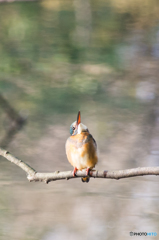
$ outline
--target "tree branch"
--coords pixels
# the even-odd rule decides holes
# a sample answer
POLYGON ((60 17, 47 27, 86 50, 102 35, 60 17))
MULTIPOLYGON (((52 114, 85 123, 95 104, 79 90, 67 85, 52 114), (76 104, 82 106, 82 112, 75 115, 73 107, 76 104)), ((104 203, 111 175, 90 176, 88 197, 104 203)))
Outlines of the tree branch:
POLYGON ((21 160, 15 157, 7 151, 1 148, 0 149, 0 155, 7 159, 9 161, 15 164, 21 168, 29 175, 34 175, 36 172, 34 169, 27 164, 21 160))
MULTIPOLYGON (((52 173, 43 173, 37 172, 31 167, 27 164, 21 160, 15 157, 7 151, 1 148, 0 149, 0 155, 2 156, 11 162, 15 164, 21 168, 27 173, 27 177, 30 182, 33 181, 39 181, 47 183, 51 181, 66 179, 68 180, 69 179, 79 177, 86 177, 86 171, 77 171, 76 176, 77 177, 73 177, 73 171, 63 171, 65 172, 56 171, 52 173)), ((159 175, 159 167, 140 167, 138 168, 128 169, 124 170, 110 171, 103 171, 91 170, 89 174, 90 174, 90 177, 97 178, 103 178, 114 179, 118 180, 122 178, 134 177, 138 176, 149 175, 159 175)))

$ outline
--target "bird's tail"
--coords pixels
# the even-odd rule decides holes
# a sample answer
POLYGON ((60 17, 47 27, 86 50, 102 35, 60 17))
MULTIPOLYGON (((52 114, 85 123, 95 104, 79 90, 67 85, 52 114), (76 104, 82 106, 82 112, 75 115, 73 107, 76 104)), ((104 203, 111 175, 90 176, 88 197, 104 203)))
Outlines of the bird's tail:
POLYGON ((90 177, 89 176, 81 178, 82 183, 83 182, 87 182, 88 183, 90 179, 90 177))

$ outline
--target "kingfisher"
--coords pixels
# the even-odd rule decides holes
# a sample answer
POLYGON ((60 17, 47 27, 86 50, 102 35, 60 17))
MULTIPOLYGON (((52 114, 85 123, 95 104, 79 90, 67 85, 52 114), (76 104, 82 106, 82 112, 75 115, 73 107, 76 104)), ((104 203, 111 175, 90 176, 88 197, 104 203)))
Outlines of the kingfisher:
POLYGON ((81 115, 79 110, 77 117, 77 121, 73 122, 70 127, 70 137, 67 139, 65 147, 66 147, 66 153, 68 160, 70 163, 74 168, 73 173, 74 178, 76 175, 77 170, 81 170, 86 169, 86 171, 87 177, 85 177, 81 178, 82 182, 89 182, 89 171, 94 168, 98 161, 97 150, 97 145, 95 140, 91 134, 90 133, 88 129, 85 125, 81 123, 81 115))

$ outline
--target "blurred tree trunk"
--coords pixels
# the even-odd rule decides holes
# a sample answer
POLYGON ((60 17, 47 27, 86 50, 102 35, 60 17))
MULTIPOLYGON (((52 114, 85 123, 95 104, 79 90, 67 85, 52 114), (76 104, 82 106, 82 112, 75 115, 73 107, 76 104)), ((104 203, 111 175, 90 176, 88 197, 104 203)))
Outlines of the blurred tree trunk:
POLYGON ((13 139, 16 133, 23 127, 26 122, 26 119, 16 112, 16 111, 2 95, 0 95, 0 106, 4 111, 6 114, 6 119, 5 124, 7 121, 7 126, 8 124, 6 131, 5 136, 1 139, 0 144, 1 147, 5 147, 9 145, 9 144, 13 139))

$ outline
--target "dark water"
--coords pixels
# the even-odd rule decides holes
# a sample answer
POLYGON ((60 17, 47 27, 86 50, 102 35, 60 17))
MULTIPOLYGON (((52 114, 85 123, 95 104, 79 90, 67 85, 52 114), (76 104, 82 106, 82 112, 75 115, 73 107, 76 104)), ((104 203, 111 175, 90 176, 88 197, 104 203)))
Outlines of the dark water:
MULTIPOLYGON (((2 144, 6 140, 6 149, 30 165, 38 171, 47 172, 58 170, 63 171, 72 169, 66 158, 65 151, 65 142, 69 135, 69 126, 75 119, 80 108, 82 115, 82 122, 87 126, 97 142, 99 151, 99 162, 96 168, 102 170, 112 170, 159 165, 159 104, 158 91, 159 42, 158 1, 123 1, 119 0, 101 1, 76 0, 72 1, 52 1, 48 0, 37 2, 16 2, 0 4, 0 94, 17 114, 26 119, 26 124, 17 133, 8 130, 13 127, 13 120, 0 100, 1 104, 0 109, 1 117, 0 126, 1 134, 0 139, 2 144), (8 131, 9 137, 5 138, 8 131)), ((0 164, 0 239, 5 240, 11 239, 15 240, 86 239, 129 239, 130 231, 137 232, 155 232, 159 235, 159 218, 158 203, 159 199, 158 176, 148 176, 119 180, 92 179, 88 184, 83 184, 80 179, 52 182, 47 185, 43 183, 29 183, 24 172, 1 157, 0 164)), ((139 239, 146 239, 142 235, 139 239)))

